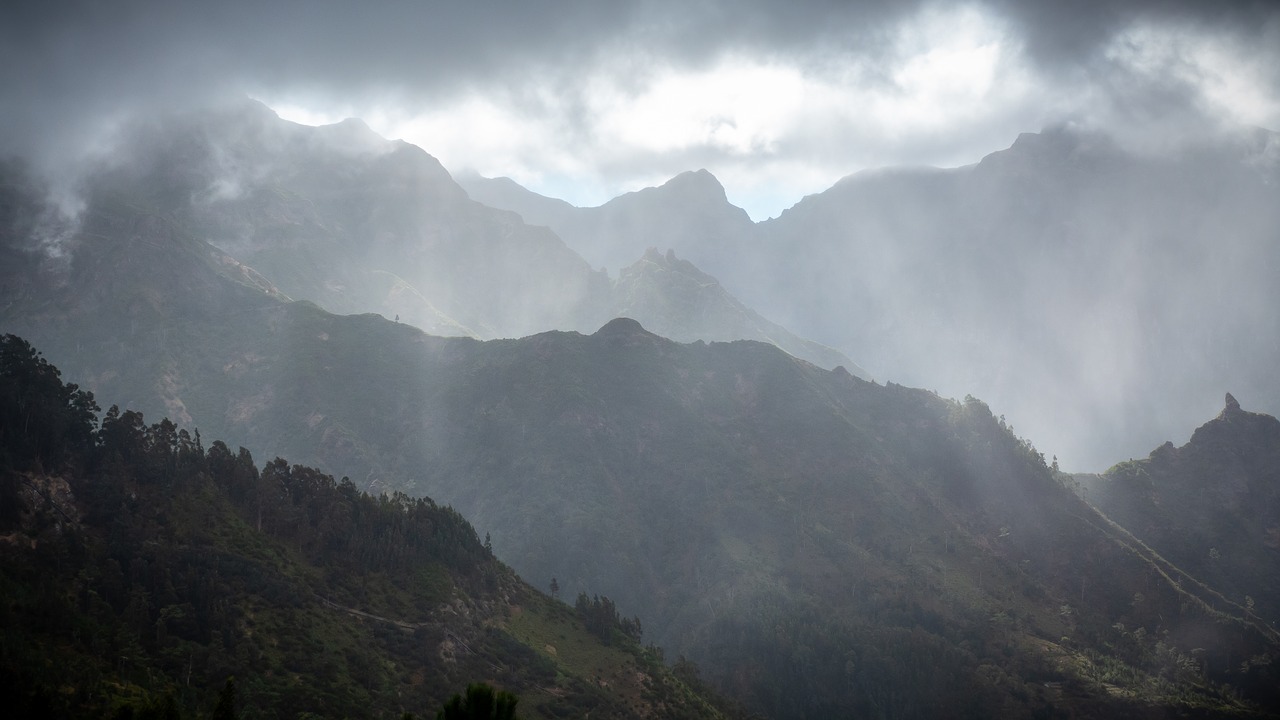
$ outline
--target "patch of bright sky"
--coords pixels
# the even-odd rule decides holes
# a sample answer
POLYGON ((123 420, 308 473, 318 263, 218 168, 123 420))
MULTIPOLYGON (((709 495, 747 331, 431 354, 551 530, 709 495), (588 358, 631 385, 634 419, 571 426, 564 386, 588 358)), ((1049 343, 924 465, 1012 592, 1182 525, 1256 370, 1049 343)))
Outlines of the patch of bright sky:
POLYGON ((666 69, 639 94, 626 93, 607 78, 599 78, 588 98, 596 134, 603 143, 635 153, 667 153, 707 146, 730 156, 769 156, 775 152, 778 138, 790 128, 795 114, 804 104, 807 81, 796 67, 757 63, 733 57, 711 69, 695 73, 666 69))
POLYGON ((907 48, 906 59, 892 74, 894 91, 873 93, 867 99, 880 127, 901 132, 934 130, 954 125, 959 120, 973 119, 988 111, 1002 57, 1002 42, 989 29, 981 16, 971 11, 962 11, 957 15, 932 14, 918 27, 904 31, 901 44, 907 48))
POLYGON ((824 190, 841 177, 871 166, 899 164, 964 164, 1007 145, 1019 131, 1040 129, 1011 126, 987 147, 951 146, 938 138, 973 136, 972 128, 1026 105, 1034 83, 1019 69, 1018 48, 1009 46, 1003 27, 975 9, 930 7, 901 27, 887 57, 869 58, 852 47, 844 58, 822 58, 820 70, 814 58, 759 58, 728 54, 709 67, 693 70, 655 64, 646 68, 642 82, 624 70, 601 67, 583 81, 580 98, 562 99, 546 91, 537 103, 479 91, 453 98, 414 117, 381 108, 336 112, 267 101, 283 118, 314 125, 357 114, 379 133, 418 144, 452 170, 473 169, 487 176, 506 175, 535 191, 583 206, 597 205, 618 194, 663 182, 679 172, 705 167, 720 179, 730 199, 757 220, 775 216, 807 194, 824 190), (935 150, 911 155, 917 139, 935 150), (870 62, 878 63, 879 74, 864 72, 870 62))

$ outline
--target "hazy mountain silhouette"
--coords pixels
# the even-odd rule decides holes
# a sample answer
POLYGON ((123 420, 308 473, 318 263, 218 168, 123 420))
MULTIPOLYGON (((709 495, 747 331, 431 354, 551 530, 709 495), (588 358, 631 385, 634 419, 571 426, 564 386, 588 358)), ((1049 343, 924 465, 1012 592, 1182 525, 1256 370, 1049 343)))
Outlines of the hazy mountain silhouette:
POLYGON ((1265 629, 1243 623, 1210 592, 1176 584, 1056 480, 1044 459, 975 400, 947 401, 925 391, 878 385, 802 362, 763 342, 678 344, 648 332, 633 320, 613 320, 591 335, 557 331, 511 341, 434 337, 374 315, 336 316, 246 281, 224 254, 136 208, 86 210, 86 236, 66 270, 50 270, 6 308, 5 326, 52 340, 51 357, 67 358, 70 377, 155 416, 167 411, 212 437, 329 469, 375 491, 402 489, 452 504, 493 539, 494 551, 535 584, 557 577, 567 592, 601 592, 644 620, 646 637, 700 661, 708 678, 751 706, 774 717, 870 712, 876 706, 919 717, 957 707, 974 714, 1046 712, 1055 707, 1090 712, 1158 713, 1177 701, 1228 715, 1248 708, 1203 681, 1230 682, 1251 703, 1271 702, 1275 676, 1264 662, 1241 674, 1223 674, 1274 647, 1265 629), (1111 696, 1107 684, 1123 687, 1135 700, 1111 696))
MULTIPOLYGON (((202 237, 224 219, 165 211, 191 195, 182 185, 186 165, 166 162, 171 183, 136 183, 146 172, 118 169, 90 189, 78 226, 38 232, 45 215, 17 169, 0 189, 7 263, 0 270, 0 330, 26 335, 73 379, 105 398, 200 429, 202 434, 351 477, 359 488, 424 494, 455 507, 492 539, 495 552, 531 582, 609 595, 625 615, 641 615, 648 638, 699 661, 714 683, 770 717, 1091 714, 1159 717, 1183 706, 1204 714, 1246 714, 1276 706, 1276 632, 1208 581, 1181 580, 1169 562, 1091 509, 987 405, 822 369, 762 342, 680 343, 653 334, 633 319, 614 319, 590 334, 560 331, 493 341, 435 336, 372 314, 337 316, 310 302, 291 301, 269 281, 202 237), (36 240, 57 235, 57 252, 36 240)), ((679 258, 652 253, 634 273, 637 299, 655 282, 702 293, 709 308, 727 300, 679 258)), ((409 175, 430 187, 425 165, 409 175)))
MULTIPOLYGON (((473 202, 438 161, 414 145, 384 140, 357 119, 317 128, 285 122, 261 104, 246 102, 238 106, 159 117, 131 129, 91 183, 168 218, 260 273, 289 297, 308 300, 337 313, 376 312, 442 335, 466 335, 480 338, 515 337, 551 329, 592 330, 608 319, 610 306, 631 304, 641 320, 680 329, 686 339, 758 339, 771 341, 816 363, 855 367, 839 353, 805 341, 764 320, 725 293, 683 293, 680 298, 636 304, 617 298, 613 281, 591 267, 547 228, 527 225, 517 215, 473 202)), ((668 286, 650 283, 649 296, 668 286)))
POLYGON ((707 170, 679 174, 663 185, 621 195, 598 207, 580 208, 527 190, 508 178, 487 179, 473 173, 459 175, 459 182, 472 197, 488 205, 518 212, 529 224, 549 226, 593 265, 615 270, 632 262, 640 250, 650 246, 672 248, 701 267, 704 258, 723 268, 734 253, 748 250, 754 226, 745 211, 729 203, 721 183, 707 170))
POLYGON ((867 372, 835 350, 800 338, 778 325, 768 321, 734 298, 713 278, 698 270, 692 263, 678 258, 669 249, 665 255, 650 247, 640 260, 622 270, 613 285, 611 316, 646 319, 650 330, 662 336, 681 342, 751 339, 769 342, 790 353, 824 368, 842 367, 861 378, 871 379, 867 372))
POLYGON ((1273 279, 1280 264, 1280 135, 1259 128, 1163 155, 1127 152, 1101 136, 1063 127, 1020 136, 1010 148, 957 169, 903 168, 861 172, 799 202, 777 218, 753 225, 699 174, 681 176, 666 185, 622 196, 597 208, 576 208, 523 193, 511 182, 467 180, 468 192, 552 228, 574 249, 620 257, 625 247, 668 246, 719 279, 728 291, 783 326, 857 359, 874 376, 938 389, 948 395, 979 394, 1073 468, 1102 467, 1164 441, 1209 412, 1227 387, 1235 388, 1267 410, 1280 411, 1280 388, 1270 375, 1280 360, 1280 284, 1273 279))

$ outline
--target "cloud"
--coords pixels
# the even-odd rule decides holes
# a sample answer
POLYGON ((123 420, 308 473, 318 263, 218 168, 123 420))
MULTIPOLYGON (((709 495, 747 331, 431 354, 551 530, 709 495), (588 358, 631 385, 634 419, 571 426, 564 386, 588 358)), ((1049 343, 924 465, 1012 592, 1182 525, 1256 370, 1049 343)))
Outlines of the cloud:
POLYGON ((403 133, 446 161, 504 174, 566 178, 600 189, 624 189, 701 165, 723 174, 729 188, 772 182, 783 187, 770 213, 790 195, 870 165, 971 162, 1023 131, 1068 118, 1139 135, 1143 127, 1158 127, 1161 138, 1199 131, 1225 121, 1280 126, 1280 15, 1268 3, 1138 2, 904 2, 649 0, 634 2, 477 0, 468 3, 397 0, 372 4, 340 0, 255 2, 12 0, 0 12, 0 152, 34 155, 47 167, 73 166, 85 152, 108 144, 112 127, 132 115, 247 93, 300 116, 360 115, 381 131, 403 133))

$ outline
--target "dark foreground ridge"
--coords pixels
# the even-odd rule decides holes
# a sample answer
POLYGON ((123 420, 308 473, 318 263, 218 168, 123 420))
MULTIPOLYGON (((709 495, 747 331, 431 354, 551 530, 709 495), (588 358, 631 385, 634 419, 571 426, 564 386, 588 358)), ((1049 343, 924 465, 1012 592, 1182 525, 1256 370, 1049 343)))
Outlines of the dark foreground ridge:
POLYGON ((215 717, 432 717, 451 695, 480 679, 519 694, 521 717, 721 717, 721 712, 663 666, 659 652, 639 648, 639 623, 579 611, 536 592, 495 559, 470 524, 456 512, 424 498, 364 494, 351 483, 278 458, 259 468, 245 448, 235 452, 219 440, 209 445, 166 419, 149 427, 137 413, 110 408, 98 426, 93 396, 68 384, 22 340, 0 337, 0 666, 0 690, 10 717, 207 717, 211 708, 215 717))

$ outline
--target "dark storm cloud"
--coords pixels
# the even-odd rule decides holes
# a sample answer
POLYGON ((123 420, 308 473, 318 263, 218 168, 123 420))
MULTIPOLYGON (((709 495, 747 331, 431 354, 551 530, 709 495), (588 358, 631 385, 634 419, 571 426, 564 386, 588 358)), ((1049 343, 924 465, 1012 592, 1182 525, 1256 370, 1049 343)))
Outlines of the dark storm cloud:
POLYGON ((1021 33, 1030 56, 1047 67, 1071 67, 1088 63, 1117 34, 1140 22, 1168 22, 1196 27, 1203 31, 1225 32, 1253 42, 1265 38, 1269 24, 1273 32, 1276 19, 1274 4, 1269 2, 1204 2, 1197 0, 1132 0, 1121 2, 1110 0, 1075 0, 1071 2, 1042 2, 1022 0, 986 0, 986 4, 1011 21, 1021 33))
MULTIPOLYGON (((119 114, 244 92, 306 97, 358 106, 372 98, 393 101, 409 112, 436 104, 462 89, 505 93, 515 104, 539 102, 521 92, 533 83, 563 91, 572 113, 575 79, 604 65, 642 85, 646 64, 658 59, 680 67, 713 62, 725 52, 790 59, 810 68, 839 53, 873 58, 892 46, 896 25, 930 4, 921 2, 662 0, 619 4, 592 0, 436 2, 246 2, 9 0, 0 11, 0 151, 58 156, 93 139, 92 131, 119 114)), ((1144 98, 1188 100, 1185 92, 1168 94, 1136 77, 1127 85, 1102 53, 1115 36, 1139 22, 1166 22, 1229 38, 1266 56, 1279 54, 1280 24, 1269 3, 1143 2, 1023 2, 987 0, 978 3, 1009 23, 1040 72, 1050 77, 1077 76, 1113 84, 1126 102, 1144 107, 1144 98)), ((1280 62, 1274 62, 1269 77, 1272 95, 1280 84, 1280 62)))
POLYGON ((336 93, 363 93, 371 88, 396 89, 411 93, 446 91, 455 85, 508 77, 517 81, 544 72, 580 72, 616 51, 648 53, 681 62, 700 62, 730 45, 789 52, 835 33, 859 35, 871 23, 901 16, 911 3, 892 4, 893 12, 871 5, 814 2, 803 6, 714 2, 605 3, 590 1, 523 2, 511 0, 466 2, 219 2, 36 2, 16 0, 2 9, 6 96, 31 103, 60 96, 184 96, 232 86, 301 87, 336 93))

